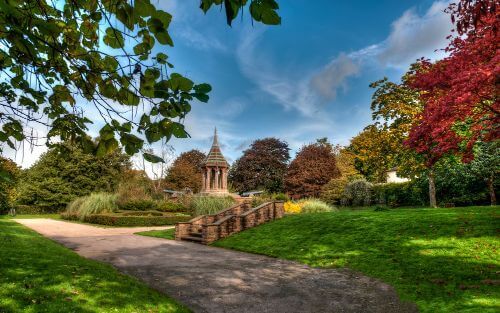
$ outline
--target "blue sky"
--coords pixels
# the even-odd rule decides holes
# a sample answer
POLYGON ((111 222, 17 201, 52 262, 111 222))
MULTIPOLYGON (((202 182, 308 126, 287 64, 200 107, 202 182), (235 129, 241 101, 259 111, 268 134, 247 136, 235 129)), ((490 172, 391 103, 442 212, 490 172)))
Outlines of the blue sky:
MULTIPOLYGON (((442 53, 435 50, 446 46, 446 38, 452 27, 449 17, 443 11, 449 1, 410 0, 348 1, 314 0, 301 0, 279 1, 282 26, 265 26, 251 22, 247 11, 231 27, 226 26, 224 12, 217 8, 204 15, 200 9, 198 0, 157 1, 157 5, 174 15, 170 31, 176 47, 164 49, 176 71, 199 83, 206 82, 212 85, 209 104, 195 102, 185 122, 191 139, 175 139, 170 142, 177 154, 195 148, 207 152, 210 146, 213 127, 217 126, 224 154, 230 162, 234 161, 253 140, 266 137, 276 137, 287 141, 292 149, 292 156, 303 145, 327 136, 331 142, 345 145, 371 121, 370 100, 372 92, 368 84, 385 76, 397 81, 412 62, 421 57, 436 59, 442 57, 442 53)), ((24 156, 18 155, 15 160, 28 167, 43 149, 31 152, 26 150, 24 156)))
POLYGON ((170 1, 165 8, 173 12, 174 18, 171 31, 176 47, 167 50, 176 70, 199 82, 209 82, 213 87, 210 102, 206 104, 195 104, 185 124, 193 138, 186 140, 175 140, 171 142, 178 153, 195 147, 207 151, 214 126, 218 127, 225 156, 233 162, 254 139, 272 136, 287 140, 294 153, 303 145, 327 136, 333 143, 345 144, 370 122, 370 101, 372 90, 368 87, 369 83, 385 76, 397 81, 413 61, 420 57, 439 58, 442 53, 434 51, 445 46, 445 39, 452 27, 449 17, 442 12, 447 5, 446 1, 357 1, 305 0, 279 1, 281 6, 282 26, 252 25, 247 12, 230 28, 226 26, 222 10, 212 10, 205 16, 197 7, 197 0, 170 1))

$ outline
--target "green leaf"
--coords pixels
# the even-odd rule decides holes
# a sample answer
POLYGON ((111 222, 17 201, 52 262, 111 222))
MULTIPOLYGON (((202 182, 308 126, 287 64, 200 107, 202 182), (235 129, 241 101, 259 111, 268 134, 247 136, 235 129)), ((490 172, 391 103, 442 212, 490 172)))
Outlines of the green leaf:
POLYGON ((153 14, 153 18, 155 18, 161 21, 163 25, 163 29, 167 29, 172 19, 172 15, 164 11, 160 10, 158 10, 153 14))
POLYGON ((123 23, 129 30, 133 30, 134 28, 135 22, 133 8, 127 3, 123 3, 121 7, 116 11, 116 15, 117 19, 123 23))
POLYGON ((135 10, 138 15, 142 17, 144 17, 151 16, 155 11, 155 7, 151 4, 149 0, 135 0, 134 5, 135 10))
POLYGON ((162 158, 150 153, 143 153, 143 156, 146 161, 153 163, 163 163, 165 162, 162 158))
POLYGON ((115 49, 124 47, 124 40, 123 36, 120 31, 117 30, 111 27, 106 28, 106 33, 103 39, 104 43, 110 47, 115 49))
POLYGON ((281 18, 277 13, 276 11, 269 10, 262 12, 262 21, 264 24, 271 25, 277 25, 281 24, 281 18))
POLYGON ((105 56, 104 58, 104 62, 103 62, 105 67, 104 67, 106 71, 111 72, 115 72, 117 69, 119 64, 115 57, 109 56, 105 56))
POLYGON ((160 43, 164 45, 168 45, 173 47, 174 45, 173 41, 168 32, 166 31, 167 30, 163 31, 155 33, 155 37, 158 41, 160 43))
POLYGON ((186 138, 190 136, 188 134, 185 130, 184 125, 183 125, 179 123, 172 123, 172 133, 175 137, 180 138, 186 138))
POLYGON ((128 89, 126 88, 122 88, 119 93, 120 101, 122 103, 129 106, 135 106, 139 105, 140 101, 140 98, 134 93, 128 89))
POLYGON ((158 53, 156 57, 157 62, 161 64, 166 64, 167 62, 168 56, 166 54, 162 53, 158 53))
POLYGON ((114 138, 114 132, 112 127, 108 124, 106 124, 99 132, 101 141, 106 141, 111 139, 114 138))
POLYGON ((207 103, 209 100, 209 96, 205 94, 199 93, 193 93, 192 96, 196 98, 198 100, 202 102, 207 103))
POLYGON ((158 123, 154 123, 150 124, 149 128, 147 128, 145 132, 146 138, 150 144, 158 141, 162 138, 162 135, 160 131, 158 123))
POLYGON ((211 85, 204 83, 194 86, 193 90, 194 89, 197 93, 209 93, 212 89, 211 85))
POLYGON ((193 88, 194 83, 190 80, 177 73, 173 73, 170 77, 170 86, 172 90, 179 90, 183 91, 188 92, 193 88))
POLYGON ((143 42, 136 45, 135 45, 133 49, 135 54, 138 55, 149 53, 151 48, 149 45, 149 44, 143 42))

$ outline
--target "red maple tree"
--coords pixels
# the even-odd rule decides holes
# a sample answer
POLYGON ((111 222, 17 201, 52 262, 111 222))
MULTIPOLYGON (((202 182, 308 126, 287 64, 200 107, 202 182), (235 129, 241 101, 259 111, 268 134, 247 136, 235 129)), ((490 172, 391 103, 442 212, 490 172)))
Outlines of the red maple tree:
POLYGON ((490 141, 499 138, 500 106, 498 98, 500 79, 500 60, 498 30, 500 22, 500 0, 460 0, 458 4, 451 4, 448 9, 456 28, 456 36, 450 36, 450 42, 446 50, 448 57, 433 63, 428 60, 421 60, 409 85, 421 91, 421 98, 425 104, 424 110, 411 130, 407 144, 426 157, 429 168, 445 154, 462 152, 465 160, 473 158, 472 149, 477 140, 490 141))

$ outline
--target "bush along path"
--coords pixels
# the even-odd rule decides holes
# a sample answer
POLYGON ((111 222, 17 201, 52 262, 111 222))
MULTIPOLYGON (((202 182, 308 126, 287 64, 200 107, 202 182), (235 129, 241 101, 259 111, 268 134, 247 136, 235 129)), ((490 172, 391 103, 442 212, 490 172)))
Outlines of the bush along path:
POLYGON ((400 301, 392 287, 379 281, 345 269, 315 269, 295 262, 190 243, 133 235, 140 230, 128 229, 106 229, 85 225, 45 219, 25 219, 17 221, 72 249, 82 256, 110 263, 122 272, 139 278, 150 286, 167 294, 186 305, 195 312, 237 312, 241 313, 268 312, 276 313, 341 312, 368 312, 393 313, 417 312, 415 304, 400 301))

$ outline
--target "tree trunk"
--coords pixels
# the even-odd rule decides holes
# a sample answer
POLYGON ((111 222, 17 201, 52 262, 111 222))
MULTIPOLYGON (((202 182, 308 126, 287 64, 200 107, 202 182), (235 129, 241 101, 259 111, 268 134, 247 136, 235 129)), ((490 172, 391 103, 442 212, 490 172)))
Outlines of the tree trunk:
POLYGON ((435 181, 434 173, 433 169, 430 169, 429 172, 428 176, 429 184, 429 191, 430 207, 435 208, 437 208, 436 194, 435 181))
POLYGON ((492 206, 496 205, 497 204, 495 191, 494 184, 494 174, 491 174, 487 181, 489 191, 490 195, 490 201, 492 206))

